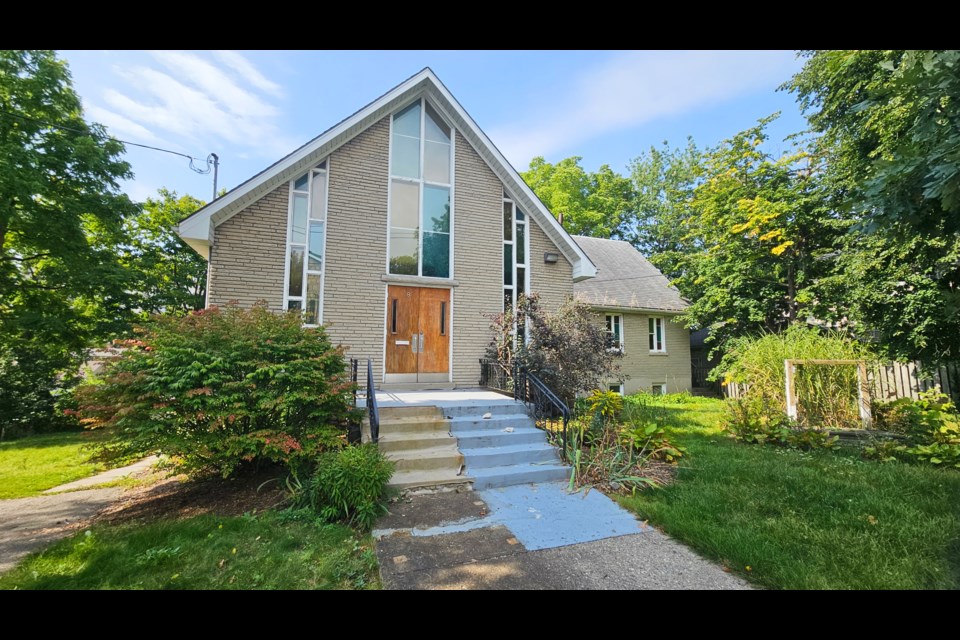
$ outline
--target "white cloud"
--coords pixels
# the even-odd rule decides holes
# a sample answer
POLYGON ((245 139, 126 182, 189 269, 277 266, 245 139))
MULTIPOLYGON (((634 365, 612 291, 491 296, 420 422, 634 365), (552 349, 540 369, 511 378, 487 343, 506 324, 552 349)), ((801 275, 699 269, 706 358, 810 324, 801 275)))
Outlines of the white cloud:
POLYGON ((129 137, 145 143, 149 142, 156 143, 160 139, 143 126, 127 118, 112 111, 93 105, 85 110, 92 121, 97 122, 106 126, 110 135, 117 137, 129 137))
POLYGON ((277 97, 283 97, 283 92, 280 86, 267 78, 244 57, 236 51, 223 50, 213 52, 218 59, 232 69, 252 86, 277 97))
POLYGON ((151 60, 162 65, 163 71, 152 64, 115 65, 112 70, 123 82, 121 86, 102 90, 102 105, 91 105, 91 114, 135 141, 166 142, 171 145, 181 142, 191 147, 188 152, 199 153, 205 150, 200 145, 219 146, 228 143, 258 156, 274 157, 288 152, 297 145, 281 134, 276 123, 281 111, 257 91, 244 88, 232 79, 230 71, 242 67, 250 84, 271 85, 265 78, 250 82, 259 72, 239 54, 233 53, 226 70, 195 53, 162 51, 150 53, 151 60))
POLYGON ((546 155, 572 147, 586 139, 641 125, 659 118, 676 115, 721 103, 749 91, 777 85, 795 65, 793 52, 688 51, 684 52, 632 52, 620 54, 574 79, 567 90, 552 96, 548 106, 531 115, 529 119, 491 130, 491 137, 515 166, 524 166, 534 155, 546 155))

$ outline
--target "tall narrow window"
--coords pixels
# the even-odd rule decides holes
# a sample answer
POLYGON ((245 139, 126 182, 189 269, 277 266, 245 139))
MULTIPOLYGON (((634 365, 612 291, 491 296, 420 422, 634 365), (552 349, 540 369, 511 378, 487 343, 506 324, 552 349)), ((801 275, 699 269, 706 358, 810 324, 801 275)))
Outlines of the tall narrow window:
POLYGON ((623 316, 618 314, 613 315, 606 315, 607 344, 607 348, 611 350, 623 351, 624 346, 623 325, 623 316))
POLYGON ((326 222, 327 181, 326 160, 314 169, 292 181, 288 229, 286 308, 303 310, 306 325, 322 324, 322 294, 326 222))
POLYGON ((503 248, 504 300, 505 308, 512 305, 514 301, 527 292, 528 273, 526 257, 527 253, 527 221, 524 212, 518 208, 512 200, 505 195, 503 203, 503 248))
POLYGON ((396 113, 392 118, 391 153, 389 256, 388 271, 392 274, 446 278, 451 277, 450 252, 451 242, 452 130, 433 107, 423 98, 396 113))
POLYGON ((660 317, 649 317, 649 350, 653 353, 662 353, 666 352, 665 337, 665 331, 664 318, 660 317))

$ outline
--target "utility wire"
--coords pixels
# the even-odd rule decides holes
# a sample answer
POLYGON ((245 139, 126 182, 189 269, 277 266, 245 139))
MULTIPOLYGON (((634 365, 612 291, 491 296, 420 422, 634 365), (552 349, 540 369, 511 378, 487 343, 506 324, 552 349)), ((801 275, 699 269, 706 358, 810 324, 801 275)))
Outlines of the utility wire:
MULTIPOLYGON (((90 132, 58 124, 6 110, 0 110, 0 114, 8 115, 22 120, 35 122, 50 127, 81 134, 89 134, 90 132)), ((125 145, 129 145, 167 153, 186 158, 192 162, 201 160, 187 154, 171 150, 120 139, 105 133, 105 137, 121 143, 125 145)), ((209 173, 209 165, 205 172, 191 166, 191 168, 199 173, 209 173)))
MULTIPOLYGON (((129 145, 179 156, 189 160, 189 168, 196 173, 206 175, 213 171, 213 199, 217 199, 218 170, 220 162, 218 154, 210 153, 204 161, 187 154, 167 149, 120 139, 105 133, 105 137, 125 145, 129 145), (194 165, 194 161, 206 163, 206 168, 202 169, 194 165)), ((85 135, 92 133, 78 129, 27 116, 5 109, 0 111, 0 115, 6 115, 26 121, 30 121, 46 126, 85 135)))

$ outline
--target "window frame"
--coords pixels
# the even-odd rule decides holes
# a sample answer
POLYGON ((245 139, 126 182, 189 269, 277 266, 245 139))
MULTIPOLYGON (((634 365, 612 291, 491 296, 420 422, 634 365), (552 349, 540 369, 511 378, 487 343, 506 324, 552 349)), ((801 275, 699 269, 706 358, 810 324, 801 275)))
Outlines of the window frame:
MULTIPOLYGON (((442 183, 426 179, 424 173, 426 134, 427 100, 426 96, 422 96, 406 104, 389 114, 389 125, 387 159, 388 164, 387 191, 387 226, 385 274, 389 277, 413 277, 440 280, 455 279, 455 244, 454 240, 455 218, 455 151, 456 129, 450 117, 433 102, 429 102, 431 110, 436 113, 450 132, 449 169, 449 183, 442 183), (417 274, 399 274, 391 272, 390 267, 392 249, 393 211, 392 185, 396 182, 418 185, 417 267, 417 274), (423 274, 424 208, 424 190, 429 186, 449 189, 450 211, 448 233, 448 276, 431 276, 423 274), (417 103, 420 107, 419 164, 419 178, 411 178, 404 176, 394 176, 393 170, 394 122, 396 115, 417 103)), ((396 227, 401 230, 407 227, 396 227)))
POLYGON ((651 395, 667 395, 667 386, 665 382, 661 383, 660 382, 656 383, 651 383, 650 391, 651 395), (654 390, 657 387, 661 388, 659 393, 654 390))
MULTIPOLYGON (((508 291, 515 306, 517 298, 518 269, 523 269, 523 292, 529 295, 531 274, 530 263, 530 215, 524 212, 523 220, 517 220, 517 202, 504 189, 503 194, 501 212, 502 247, 510 246, 511 274, 511 285, 503 284, 502 289, 503 294, 501 298, 502 310, 506 311, 507 307, 506 300, 508 291), (510 219, 511 239, 507 240, 504 236, 503 229, 503 209, 506 205, 510 207, 510 219), (517 243, 518 231, 519 227, 523 227, 523 245, 524 263, 517 263, 517 243)), ((529 340, 529 333, 524 324, 524 338, 525 342, 529 340)), ((503 280, 503 270, 501 264, 501 283, 503 280)), ((516 334, 516 318, 513 332, 516 334)))
POLYGON ((284 261, 283 310, 290 311, 289 302, 300 302, 300 313, 305 317, 307 309, 307 291, 309 275, 318 275, 320 279, 317 306, 317 323, 302 323, 307 327, 316 327, 323 324, 325 277, 327 261, 327 241, 329 225, 329 186, 330 158, 327 157, 315 164, 305 172, 308 178, 306 191, 295 189, 295 182, 305 174, 299 173, 288 181, 288 212, 284 261), (299 296, 291 296, 289 292, 291 269, 291 248, 303 246, 304 252, 301 293, 299 296), (323 229, 321 269, 309 269, 309 253, 311 228, 312 222, 322 222, 323 229), (294 204, 296 195, 305 195, 307 199, 305 242, 293 242, 294 204), (314 183, 318 178, 323 180, 324 191, 322 204, 324 212, 323 220, 313 220, 314 183))
POLYGON ((613 321, 614 319, 619 326, 619 340, 617 346, 609 346, 607 351, 614 352, 625 353, 624 317, 623 314, 609 313, 605 315, 605 321, 608 339, 608 340, 613 337, 613 321))
POLYGON ((663 316, 648 316, 648 341, 649 353, 654 354, 667 354, 666 331, 666 318, 663 316), (660 331, 659 349, 656 338, 656 330, 659 325, 660 331))
POLYGON ((625 396, 624 389, 624 382, 614 383, 608 383, 608 390, 612 392, 617 393, 622 396, 625 396), (617 387, 617 390, 614 390, 613 387, 617 387))

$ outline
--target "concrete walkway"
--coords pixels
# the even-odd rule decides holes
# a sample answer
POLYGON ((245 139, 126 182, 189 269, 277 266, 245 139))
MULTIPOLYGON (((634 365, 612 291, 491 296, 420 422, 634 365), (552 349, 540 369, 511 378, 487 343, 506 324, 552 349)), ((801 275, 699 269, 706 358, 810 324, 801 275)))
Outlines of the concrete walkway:
POLYGON ((78 525, 118 499, 124 489, 117 487, 94 489, 89 488, 131 475, 146 473, 157 458, 148 458, 132 465, 110 470, 94 476, 59 486, 44 492, 42 496, 5 500, 0 500, 0 573, 10 570, 26 555, 72 533, 78 525))
POLYGON ((567 494, 564 484, 547 483, 536 485, 521 485, 475 492, 471 491, 416 495, 391 506, 391 513, 380 520, 374 534, 384 585, 389 589, 750 589, 748 584, 659 532, 638 522, 635 517, 598 491, 567 494))

